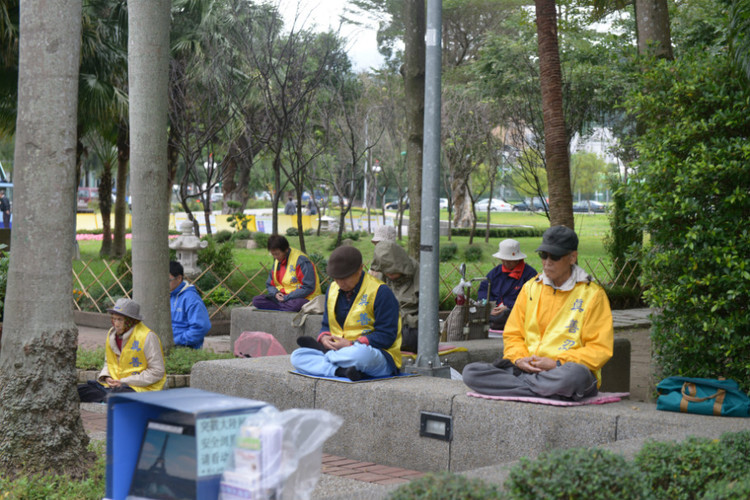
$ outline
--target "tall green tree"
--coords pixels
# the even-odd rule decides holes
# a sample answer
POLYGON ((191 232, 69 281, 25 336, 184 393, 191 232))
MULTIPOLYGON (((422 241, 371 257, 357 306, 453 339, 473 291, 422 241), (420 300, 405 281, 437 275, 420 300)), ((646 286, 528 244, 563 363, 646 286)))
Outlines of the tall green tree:
POLYGON ((81 476, 92 462, 86 451, 88 440, 80 416, 75 363, 78 333, 71 308, 72 271, 75 184, 76 119, 81 31, 81 0, 73 0, 52 4, 44 1, 28 0, 20 8, 20 23, 18 108, 14 170, 15 192, 14 206, 15 222, 13 229, 0 361, 0 467, 3 475, 53 471, 81 476))
POLYGON ((654 319, 652 336, 659 362, 665 375, 684 375, 715 378, 721 376, 737 380, 746 392, 750 387, 750 310, 750 274, 747 257, 750 253, 750 235, 744 223, 750 216, 750 150, 747 139, 750 134, 750 93, 725 44, 720 42, 707 46, 697 46, 682 52, 674 61, 658 60, 644 75, 642 91, 631 97, 626 103, 646 126, 637 143, 639 154, 637 179, 628 209, 635 216, 634 225, 646 231, 651 237, 641 259, 648 303, 661 312, 654 319))

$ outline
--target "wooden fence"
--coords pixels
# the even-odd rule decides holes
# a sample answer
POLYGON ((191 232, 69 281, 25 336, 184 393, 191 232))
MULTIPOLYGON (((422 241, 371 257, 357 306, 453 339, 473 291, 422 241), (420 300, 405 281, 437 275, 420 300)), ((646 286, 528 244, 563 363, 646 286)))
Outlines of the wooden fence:
MULTIPOLYGON (((112 262, 97 260, 82 263, 73 270, 74 287, 73 294, 73 307, 78 310, 104 313, 119 297, 130 297, 132 293, 132 268, 125 262, 112 262)), ((251 305, 253 296, 264 293, 269 270, 264 264, 258 269, 247 272, 236 266, 229 272, 218 276, 211 266, 189 280, 195 285, 208 308, 211 318, 227 314, 232 307, 251 305)), ((632 289, 639 295, 643 291, 638 279, 638 264, 634 261, 627 261, 619 265, 607 259, 584 259, 579 264, 599 283, 608 288, 617 287, 632 289)), ((440 298, 440 309, 450 309, 453 305, 451 291, 460 281, 460 263, 441 263, 439 276, 440 298)), ((479 286, 479 280, 488 273, 477 263, 467 263, 466 279, 478 278, 471 284, 474 297, 479 286)), ((320 272, 321 288, 327 289, 330 279, 325 273, 320 272)))

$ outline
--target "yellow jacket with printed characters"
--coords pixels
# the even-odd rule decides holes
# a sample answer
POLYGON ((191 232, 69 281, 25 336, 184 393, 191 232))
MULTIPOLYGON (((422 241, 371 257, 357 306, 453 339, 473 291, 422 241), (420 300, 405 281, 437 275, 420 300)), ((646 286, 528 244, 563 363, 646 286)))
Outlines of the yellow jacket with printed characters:
POLYGON ((311 300, 322 293, 321 291, 318 273, 314 264, 307 255, 296 249, 290 247, 286 263, 286 268, 281 281, 277 280, 276 275, 280 265, 278 261, 274 260, 272 268, 267 285, 270 291, 275 289, 286 295, 291 295, 291 298, 304 298, 311 300), (296 291, 304 288, 306 282, 311 286, 313 282, 312 278, 314 278, 314 285, 311 292, 305 296, 297 296, 296 291))
POLYGON ((115 338, 116 333, 113 327, 108 333, 108 339, 105 349, 105 364, 98 378, 99 382, 106 385, 105 379, 109 377, 120 381, 129 386, 137 392, 162 390, 166 379, 166 374, 161 343, 157 335, 140 321, 130 330, 123 335, 122 351, 118 350, 115 338))
MULTIPOLYGON (((385 287, 386 293, 392 293, 383 282, 364 272, 362 284, 343 325, 339 324, 336 318, 335 308, 339 292, 339 286, 334 282, 330 285, 327 300, 328 324, 331 334, 338 337, 342 337, 352 342, 357 341, 368 343, 367 335, 375 330, 375 311, 374 307, 377 294, 381 287, 385 287)), ((401 347, 402 338, 401 334, 402 326, 401 318, 399 316, 396 338, 388 348, 383 350, 389 354, 397 370, 402 366, 401 347)), ((393 312, 398 316, 398 308, 393 312)))
POLYGON ((514 363, 519 359, 533 355, 552 358, 562 363, 575 362, 586 366, 596 375, 599 387, 601 383, 601 368, 613 355, 613 322, 609 302, 605 292, 598 284, 588 281, 578 281, 572 290, 564 291, 545 284, 540 276, 525 283, 506 324, 503 335, 504 347, 504 357, 514 363))

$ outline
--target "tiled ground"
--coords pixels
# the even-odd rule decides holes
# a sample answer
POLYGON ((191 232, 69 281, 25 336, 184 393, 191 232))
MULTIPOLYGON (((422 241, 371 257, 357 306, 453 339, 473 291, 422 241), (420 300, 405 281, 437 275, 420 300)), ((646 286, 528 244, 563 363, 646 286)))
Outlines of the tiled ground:
MULTIPOLYGON (((324 454, 322 458, 322 473, 328 475, 383 485, 388 485, 405 483, 422 476, 422 472, 394 467, 385 466, 369 462, 361 462, 332 455, 324 454)), ((107 423, 103 405, 99 406, 86 405, 81 411, 84 427, 89 434, 100 433, 106 434, 107 423)))

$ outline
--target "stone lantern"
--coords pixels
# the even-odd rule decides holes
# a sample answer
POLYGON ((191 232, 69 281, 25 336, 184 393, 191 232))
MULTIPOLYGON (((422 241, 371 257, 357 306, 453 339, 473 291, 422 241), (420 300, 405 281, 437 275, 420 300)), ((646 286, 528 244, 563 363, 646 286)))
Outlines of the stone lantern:
POLYGON ((176 260, 182 264, 186 276, 198 274, 200 270, 197 265, 198 254, 198 250, 207 247, 208 242, 202 241, 193 234, 193 223, 188 220, 181 223, 179 227, 182 234, 169 242, 169 248, 176 250, 176 260))

